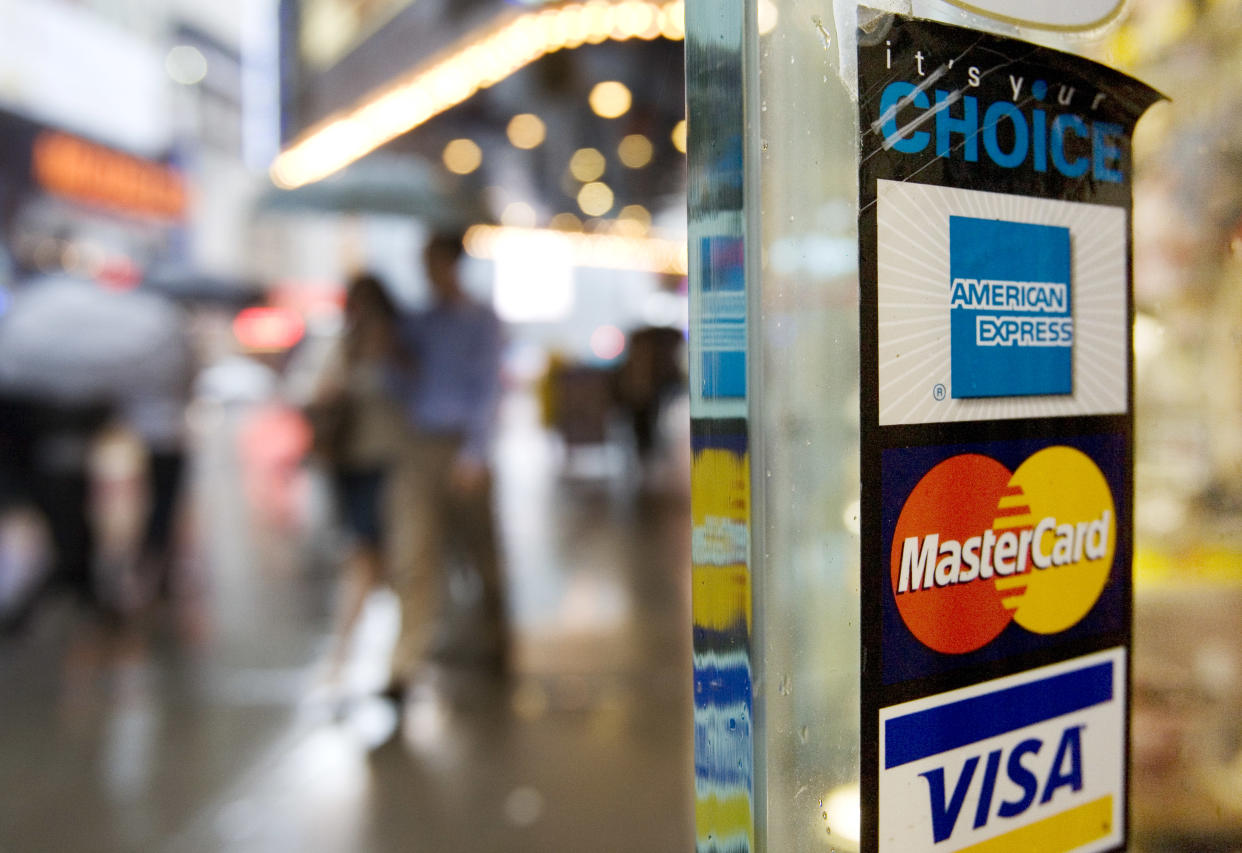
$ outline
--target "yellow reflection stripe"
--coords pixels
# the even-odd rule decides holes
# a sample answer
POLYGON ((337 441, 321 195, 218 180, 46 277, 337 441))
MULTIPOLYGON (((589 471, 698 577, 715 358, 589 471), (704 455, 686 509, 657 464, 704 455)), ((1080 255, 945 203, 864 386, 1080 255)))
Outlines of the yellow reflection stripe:
POLYGON ((753 849, 753 834, 751 801, 747 794, 739 794, 723 799, 714 794, 696 798, 695 817, 697 839, 701 840, 711 838, 716 842, 718 849, 725 849, 723 842, 735 837, 746 838, 749 843, 748 849, 753 849))
POLYGON ((699 566, 692 569, 693 596, 692 613, 694 626, 711 630, 726 631, 744 624, 748 635, 751 629, 752 615, 750 587, 750 573, 746 566, 717 567, 713 566, 699 566))

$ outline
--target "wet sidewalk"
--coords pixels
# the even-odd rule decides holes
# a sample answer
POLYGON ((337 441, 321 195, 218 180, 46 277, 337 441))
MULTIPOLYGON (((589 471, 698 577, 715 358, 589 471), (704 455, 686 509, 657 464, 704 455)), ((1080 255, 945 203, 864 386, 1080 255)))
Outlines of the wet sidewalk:
MULTIPOLYGON (((568 456, 538 427, 532 401, 512 400, 500 449, 497 487, 517 641, 514 674, 503 683, 469 669, 435 666, 420 680, 407 706, 403 736, 382 746, 395 722, 390 707, 370 697, 384 680, 386 655, 396 629, 396 602, 382 592, 370 600, 340 693, 323 684, 336 582, 322 489, 297 463, 297 428, 288 411, 218 409, 203 415, 188 513, 192 521, 178 595, 122 626, 89 617, 68 599, 51 600, 19 636, 0 638, 0 853, 35 851, 427 851, 431 853, 693 850, 694 843, 689 591, 689 509, 684 492, 669 487, 684 475, 685 458, 667 459, 664 481, 641 483, 617 448, 580 448, 568 456)), ((1242 833, 1242 733, 1242 660, 1237 573, 1242 548, 1222 546, 1214 556, 1172 555, 1158 577, 1143 558, 1136 604, 1131 787, 1135 851, 1237 851, 1242 833)), ((454 595, 468 600, 470 586, 457 581, 454 595)))
MULTIPOLYGON (((67 600, 44 606, 21 636, 4 641, 0 668, 0 850, 136 851, 438 851, 683 850, 693 848, 693 784, 689 618, 688 506, 683 493, 645 490, 609 455, 584 476, 537 427, 529 400, 512 404, 498 459, 498 495, 517 640, 514 674, 504 682, 467 669, 433 667, 419 682, 407 706, 403 736, 380 747, 394 722, 388 706, 368 697, 383 676, 384 654, 395 630, 395 605, 382 593, 368 603, 342 695, 325 689, 322 679, 336 577, 323 552, 323 530, 299 526, 297 515, 316 502, 316 486, 284 459, 249 457, 243 447, 255 413, 212 411, 197 461, 192 493, 193 539, 178 598, 120 628, 86 617, 67 600)), ((259 446, 280 447, 282 437, 272 433, 259 446)), ((285 429, 279 413, 264 428, 285 429)))

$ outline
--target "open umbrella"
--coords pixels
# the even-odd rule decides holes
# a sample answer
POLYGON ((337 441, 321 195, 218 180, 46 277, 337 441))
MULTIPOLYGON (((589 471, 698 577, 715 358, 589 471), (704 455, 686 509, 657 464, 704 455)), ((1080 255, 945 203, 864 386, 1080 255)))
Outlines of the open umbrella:
POLYGON ((143 277, 142 287, 184 303, 207 304, 238 308, 260 303, 264 297, 263 288, 256 282, 240 277, 226 276, 203 272, 192 267, 177 265, 156 266, 143 277))
POLYGON ((81 403, 112 400, 157 391, 179 381, 184 375, 186 357, 180 311, 166 298, 144 291, 110 291, 90 282, 57 276, 28 284, 15 294, 5 315, 0 320, 0 390, 63 403, 81 403))
POLYGON ((273 188, 260 197, 256 207, 258 212, 314 212, 371 213, 407 216, 424 221, 434 229, 463 229, 472 224, 493 221, 478 194, 467 190, 452 190, 440 180, 436 171, 422 159, 412 157, 374 156, 356 162, 339 172, 320 181, 289 190, 273 188))

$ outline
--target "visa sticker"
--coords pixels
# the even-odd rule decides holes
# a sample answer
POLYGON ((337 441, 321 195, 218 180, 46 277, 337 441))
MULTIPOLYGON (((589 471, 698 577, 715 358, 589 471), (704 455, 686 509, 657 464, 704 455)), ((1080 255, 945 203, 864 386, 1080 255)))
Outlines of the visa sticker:
POLYGON ((884 853, 931 851, 990 853, 1018 850, 1104 851, 1119 845, 1124 835, 1125 774, 1125 648, 1115 649, 880 710, 879 789, 880 850, 884 853))

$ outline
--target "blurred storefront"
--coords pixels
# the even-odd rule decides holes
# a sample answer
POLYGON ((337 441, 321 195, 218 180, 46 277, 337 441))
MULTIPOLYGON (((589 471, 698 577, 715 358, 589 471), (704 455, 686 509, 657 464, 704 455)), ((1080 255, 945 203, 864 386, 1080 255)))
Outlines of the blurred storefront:
POLYGON ((685 327, 685 194, 682 5, 678 2, 597 3, 437 2, 347 2, 343 0, 283 0, 281 7, 283 153, 271 169, 277 191, 259 202, 255 230, 261 267, 319 287, 365 266, 377 270, 404 301, 415 305, 424 294, 417 252, 427 232, 446 229, 466 231, 466 285, 509 322, 519 373, 538 372, 547 355, 604 366, 620 363, 629 331, 649 325, 685 327), (359 134, 332 142, 340 125, 357 127, 359 134))
POLYGON ((4 199, 2 231, 11 266, 10 278, 66 272, 119 285, 136 285, 144 260, 171 255, 184 240, 189 193, 183 171, 170 163, 138 157, 8 113, 0 113, 0 135, 4 139, 5 153, 0 174, 0 191, 4 199))
POLYGON ((1140 124, 1134 141, 1137 170, 1134 217, 1136 478, 1134 792, 1134 820, 1150 850, 1235 850, 1242 830, 1242 754, 1237 710, 1242 704, 1242 652, 1237 641, 1242 590, 1242 476, 1242 310, 1237 283, 1242 270, 1242 146, 1238 132, 1241 113, 1236 81, 1242 66, 1242 5, 1234 0, 1135 0, 1128 16, 1106 41, 1104 59, 1152 83, 1170 97, 1140 124))
POLYGON ((1242 376, 1239 372, 1237 280, 1242 230, 1242 183, 1238 179, 1240 101, 1233 81, 1241 64, 1242 6, 1234 2, 1191 3, 1178 0, 1138 2, 1130 19, 1110 38, 1110 59, 1151 80, 1171 97, 1140 126, 1135 142, 1140 178, 1135 193, 1135 293, 1139 319, 1136 335, 1137 381, 1141 455, 1138 476, 1140 528, 1152 539, 1173 548, 1211 532, 1212 518, 1238 510, 1242 493, 1242 376))
POLYGON ((134 283, 152 268, 174 266, 237 276, 247 271, 245 212, 277 144, 275 23, 266 4, 122 3, 101 1, 92 3, 22 2, 5 5, 0 33, 0 126, 4 133, 5 159, 1 173, 3 245, 18 276, 55 272, 134 283))

